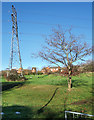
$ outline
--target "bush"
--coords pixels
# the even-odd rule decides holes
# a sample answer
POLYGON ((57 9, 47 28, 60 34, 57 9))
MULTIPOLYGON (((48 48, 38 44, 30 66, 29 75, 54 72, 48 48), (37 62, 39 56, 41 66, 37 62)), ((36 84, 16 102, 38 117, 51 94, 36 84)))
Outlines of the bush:
POLYGON ((8 76, 8 77, 5 78, 9 81, 23 81, 28 80, 26 78, 19 75, 16 70, 12 69, 14 70, 11 70, 8 76))
MULTIPOLYGON (((79 67, 80 66, 77 65, 73 66, 72 70, 72 74, 70 75, 74 76, 77 75, 81 73, 81 71, 79 71, 79 67)), ((69 73, 67 68, 64 68, 62 72, 60 74, 64 76, 68 76, 69 73)))
POLYGON ((1 71, 1 75, 5 78, 7 77, 7 72, 5 71, 1 71))
POLYGON ((32 73, 34 75, 37 73, 32 73))
POLYGON ((18 80, 18 75, 12 74, 10 74, 7 78, 8 81, 14 81, 18 80))
POLYGON ((48 75, 53 74, 53 72, 49 71, 51 72, 45 73, 48 75))
POLYGON ((40 71, 37 72, 38 75, 42 75, 43 73, 40 71))
POLYGON ((6 79, 9 81, 23 81, 27 80, 27 78, 19 76, 14 74, 10 74, 6 79))
POLYGON ((26 77, 19 77, 18 81, 23 81, 28 80, 26 77))
POLYGON ((83 70, 85 72, 94 72, 94 61, 90 61, 88 62, 84 65, 83 70))
POLYGON ((10 72, 10 76, 11 74, 18 75, 17 70, 16 69, 12 69, 10 72))

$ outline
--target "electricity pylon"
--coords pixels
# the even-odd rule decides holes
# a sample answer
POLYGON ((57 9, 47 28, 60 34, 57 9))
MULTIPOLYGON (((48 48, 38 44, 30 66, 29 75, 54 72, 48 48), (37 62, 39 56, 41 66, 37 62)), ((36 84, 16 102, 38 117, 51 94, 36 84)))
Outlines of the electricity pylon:
POLYGON ((15 64, 15 67, 18 67, 18 64, 21 70, 21 75, 23 76, 23 72, 22 71, 23 71, 21 58, 19 45, 18 32, 17 19, 17 13, 15 8, 12 4, 12 15, 11 13, 12 21, 12 36, 11 45, 11 49, 10 58, 9 69, 12 70, 15 64))

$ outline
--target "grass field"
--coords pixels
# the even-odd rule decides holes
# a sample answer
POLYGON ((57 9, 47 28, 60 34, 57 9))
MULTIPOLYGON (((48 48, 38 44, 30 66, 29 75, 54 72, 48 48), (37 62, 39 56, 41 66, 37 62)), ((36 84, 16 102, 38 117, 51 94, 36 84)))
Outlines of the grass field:
POLYGON ((46 119, 47 118, 51 118, 51 120, 53 120, 56 118, 64 118, 64 111, 67 110, 75 111, 84 113, 89 114, 93 114, 92 103, 93 105, 93 100, 92 93, 93 95, 92 86, 92 73, 83 73, 77 76, 73 76, 72 79, 73 88, 72 88, 71 92, 68 92, 67 87, 67 82, 66 77, 59 76, 53 75, 29 75, 25 76, 29 79, 25 82, 8 82, 4 79, 2 79, 2 107, 4 114, 2 119, 5 120, 24 120, 26 117, 26 120, 30 120, 34 118, 42 118, 46 119), (20 114, 15 114, 15 112, 20 112, 20 114), (43 108, 43 109, 40 108, 44 107, 43 108))

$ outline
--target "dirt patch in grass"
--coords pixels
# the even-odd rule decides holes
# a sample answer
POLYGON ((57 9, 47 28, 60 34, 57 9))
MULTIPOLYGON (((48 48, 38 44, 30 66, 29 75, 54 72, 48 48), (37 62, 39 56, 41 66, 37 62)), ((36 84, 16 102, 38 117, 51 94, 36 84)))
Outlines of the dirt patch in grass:
POLYGON ((93 99, 92 98, 88 100, 82 100, 71 103, 72 105, 76 105, 89 104, 93 104, 93 99))
POLYGON ((82 101, 77 101, 70 104, 74 105, 79 105, 88 103, 88 101, 84 100, 80 100, 82 101))

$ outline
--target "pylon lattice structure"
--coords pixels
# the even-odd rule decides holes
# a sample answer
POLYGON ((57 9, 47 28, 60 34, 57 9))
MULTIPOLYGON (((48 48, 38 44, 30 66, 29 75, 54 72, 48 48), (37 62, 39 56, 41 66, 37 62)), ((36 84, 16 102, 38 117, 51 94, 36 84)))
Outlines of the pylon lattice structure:
POLYGON ((10 59, 9 68, 11 70, 14 68, 12 67, 17 68, 19 66, 21 69, 21 75, 23 75, 22 72, 23 68, 22 70, 22 63, 21 58, 19 45, 18 32, 17 19, 17 13, 15 8, 12 4, 12 15, 11 13, 12 21, 12 34, 11 47, 10 59))

